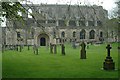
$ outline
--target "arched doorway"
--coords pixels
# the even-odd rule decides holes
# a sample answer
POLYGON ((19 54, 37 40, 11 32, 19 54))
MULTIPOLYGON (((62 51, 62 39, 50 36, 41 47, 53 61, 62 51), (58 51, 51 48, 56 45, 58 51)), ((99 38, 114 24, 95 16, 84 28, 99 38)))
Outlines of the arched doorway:
POLYGON ((103 37, 103 32, 100 32, 100 37, 103 37))
POLYGON ((46 46, 46 39, 43 37, 41 37, 40 40, 40 46, 46 46))
POLYGON ((37 38, 37 45, 40 46, 45 46, 49 45, 49 36, 45 33, 41 33, 43 34, 39 34, 37 38))
POLYGON ((61 34, 61 37, 64 38, 65 37, 65 33, 64 30, 61 34))

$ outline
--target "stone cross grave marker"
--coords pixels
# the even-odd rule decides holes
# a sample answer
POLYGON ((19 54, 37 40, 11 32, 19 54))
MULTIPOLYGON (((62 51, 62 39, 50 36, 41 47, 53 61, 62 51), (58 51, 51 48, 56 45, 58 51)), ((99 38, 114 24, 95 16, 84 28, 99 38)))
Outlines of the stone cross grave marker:
POLYGON ((114 70, 115 68, 115 62, 113 62, 113 60, 111 56, 110 55, 110 49, 112 49, 112 48, 109 43, 106 48, 107 50, 107 56, 104 62, 103 63, 103 69, 106 70, 114 70))
POLYGON ((110 57, 110 49, 112 49, 112 47, 108 44, 106 48, 107 50, 107 56, 110 57))

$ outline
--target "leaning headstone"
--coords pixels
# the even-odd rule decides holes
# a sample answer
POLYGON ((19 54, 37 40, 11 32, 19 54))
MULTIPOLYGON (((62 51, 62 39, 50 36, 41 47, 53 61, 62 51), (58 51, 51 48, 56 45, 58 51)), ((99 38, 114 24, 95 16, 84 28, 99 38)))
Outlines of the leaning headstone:
POLYGON ((65 48, 64 44, 61 44, 61 49, 62 55, 65 55, 65 48))
POLYGON ((110 55, 110 49, 112 49, 112 48, 109 43, 106 48, 107 50, 107 56, 104 63, 103 64, 103 69, 106 70, 114 70, 115 68, 115 62, 113 62, 113 60, 111 56, 110 55))
POLYGON ((82 59, 86 59, 86 49, 85 51, 86 44, 83 42, 82 41, 81 48, 81 52, 80 56, 81 54, 80 58, 82 59))

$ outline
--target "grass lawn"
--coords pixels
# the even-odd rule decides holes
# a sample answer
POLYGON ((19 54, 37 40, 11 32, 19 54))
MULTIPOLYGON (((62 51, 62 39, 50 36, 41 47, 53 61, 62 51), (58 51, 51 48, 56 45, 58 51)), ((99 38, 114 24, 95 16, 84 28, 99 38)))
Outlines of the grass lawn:
MULTIPOLYGON (((106 44, 96 45, 91 45, 90 44, 89 49, 86 49, 87 53, 87 59, 80 59, 80 48, 74 49, 72 48, 70 44, 66 44, 65 47, 66 51, 66 55, 64 56, 61 55, 61 47, 59 46, 57 46, 57 54, 50 54, 50 51, 45 47, 40 47, 39 50, 39 55, 37 55, 33 54, 32 46, 31 48, 28 52, 27 47, 24 48, 22 52, 13 51, 11 50, 6 51, 2 54, 3 66, 2 64, 3 70, 2 74, 3 78, 118 78, 118 70, 113 71, 107 71, 100 69, 103 67, 103 63, 105 59, 107 54, 106 49, 106 44)), ((115 63, 115 67, 118 69, 118 54, 117 43, 113 43, 115 44, 112 44, 111 55, 115 63)))

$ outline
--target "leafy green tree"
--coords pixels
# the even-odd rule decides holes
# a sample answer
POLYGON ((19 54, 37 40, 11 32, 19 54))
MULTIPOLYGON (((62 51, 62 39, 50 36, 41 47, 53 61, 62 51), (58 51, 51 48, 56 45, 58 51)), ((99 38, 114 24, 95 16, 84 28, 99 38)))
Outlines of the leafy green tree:
MULTIPOLYGON (((10 1, 12 2, 1 2, 1 16, 7 18, 7 19, 16 20, 23 20, 23 19, 22 15, 18 14, 19 12, 24 13, 26 12, 24 8, 22 6, 20 2, 14 2, 10 1)), ((2 21, 4 21, 3 19, 2 21)))

